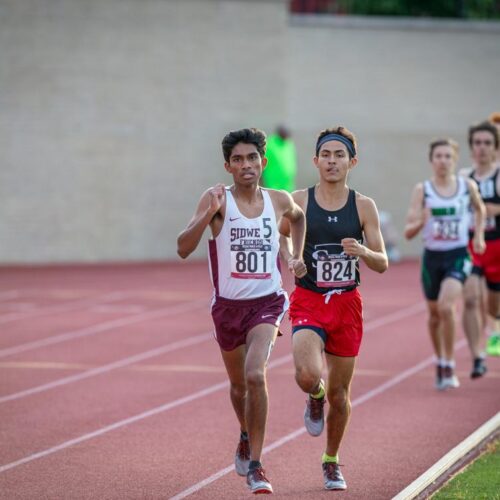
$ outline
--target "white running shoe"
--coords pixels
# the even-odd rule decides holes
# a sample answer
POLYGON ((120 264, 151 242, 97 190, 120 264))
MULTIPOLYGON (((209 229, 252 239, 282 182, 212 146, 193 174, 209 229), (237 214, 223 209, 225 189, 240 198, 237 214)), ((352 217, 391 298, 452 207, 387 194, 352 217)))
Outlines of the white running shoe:
POLYGON ((340 470, 339 464, 332 462, 324 462, 322 465, 324 480, 324 485, 325 489, 330 490, 346 490, 347 486, 343 476, 340 470))
POLYGON ((441 390, 445 390, 451 388, 459 388, 460 384, 458 379, 454 373, 454 369, 446 365, 443 369, 443 374, 440 387, 438 388, 441 390))
POLYGON ((319 398, 317 399, 310 396, 307 401, 304 416, 304 422, 306 429, 310 435, 314 436, 318 436, 322 433, 324 426, 324 411, 325 397, 319 398))
POLYGON ((237 449, 235 455, 235 469, 238 475, 243 476, 247 476, 250 460, 250 448, 248 439, 245 440, 240 438, 237 449))

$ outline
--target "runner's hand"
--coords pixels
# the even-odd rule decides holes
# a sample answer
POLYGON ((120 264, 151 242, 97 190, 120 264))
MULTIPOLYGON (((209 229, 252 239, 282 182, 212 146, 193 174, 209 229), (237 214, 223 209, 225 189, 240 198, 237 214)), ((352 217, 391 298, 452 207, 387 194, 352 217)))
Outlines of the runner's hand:
POLYGON ((301 278, 307 274, 307 268, 303 260, 301 259, 296 259, 292 258, 288 260, 288 267, 291 273, 292 272, 297 278, 301 278))
POLYGON ((209 204, 208 211, 211 215, 215 215, 220 209, 222 205, 224 199, 225 193, 225 185, 221 183, 217 184, 209 190, 209 204))
POLYGON ((351 256, 355 256, 359 257, 364 255, 366 251, 365 246, 359 243, 356 239, 352 238, 344 238, 341 240, 341 244, 346 255, 351 256))
POLYGON ((484 237, 482 234, 479 234, 474 236, 472 243, 473 248, 474 252, 481 255, 485 252, 486 248, 484 237))

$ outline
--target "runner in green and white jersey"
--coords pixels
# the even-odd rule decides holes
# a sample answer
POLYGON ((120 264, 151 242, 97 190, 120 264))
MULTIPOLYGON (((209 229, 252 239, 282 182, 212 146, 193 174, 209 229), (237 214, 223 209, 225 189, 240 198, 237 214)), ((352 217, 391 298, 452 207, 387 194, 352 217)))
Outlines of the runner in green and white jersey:
MULTIPOLYGON (((436 358, 436 388, 441 390, 460 386, 455 373, 454 348, 456 325, 454 306, 457 299, 462 295, 463 285, 472 268, 471 260, 467 248, 470 204, 474 207, 476 228, 484 228, 485 208, 480 197, 477 186, 472 180, 456 176, 455 171, 458 154, 458 144, 450 139, 439 139, 430 144, 429 158, 433 172, 431 179, 417 184, 414 188, 409 208, 405 230, 405 237, 410 240, 422 231, 424 246, 421 278, 429 312, 429 331, 436 358)), ((485 252, 484 232, 480 230, 475 233, 473 244, 474 250, 478 253, 485 252)))

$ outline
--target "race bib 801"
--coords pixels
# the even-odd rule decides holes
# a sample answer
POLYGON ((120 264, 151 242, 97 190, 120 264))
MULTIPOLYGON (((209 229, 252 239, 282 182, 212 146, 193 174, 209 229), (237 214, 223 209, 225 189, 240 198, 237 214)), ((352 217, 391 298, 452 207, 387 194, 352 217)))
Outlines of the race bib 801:
POLYGON ((257 247, 249 249, 239 245, 231 245, 231 250, 230 254, 231 262, 231 277, 242 279, 271 279, 271 245, 261 245, 257 247))

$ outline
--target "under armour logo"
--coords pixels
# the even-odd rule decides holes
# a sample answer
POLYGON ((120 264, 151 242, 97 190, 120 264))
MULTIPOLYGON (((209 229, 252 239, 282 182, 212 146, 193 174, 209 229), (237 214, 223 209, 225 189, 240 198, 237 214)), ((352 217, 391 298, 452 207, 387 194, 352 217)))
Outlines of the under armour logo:
POLYGON ((331 217, 332 216, 328 216, 328 222, 338 222, 338 220, 337 216, 331 217))

